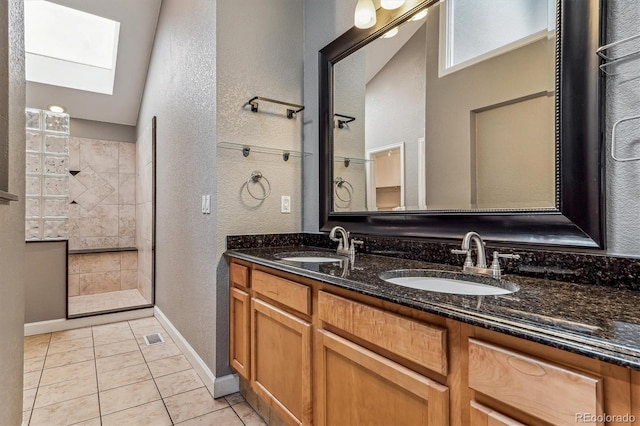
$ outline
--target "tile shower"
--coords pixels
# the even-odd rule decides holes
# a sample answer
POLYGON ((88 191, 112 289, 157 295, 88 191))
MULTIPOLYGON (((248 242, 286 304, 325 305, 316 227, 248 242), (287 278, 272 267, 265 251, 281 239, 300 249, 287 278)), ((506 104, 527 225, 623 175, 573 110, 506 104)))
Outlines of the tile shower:
POLYGON ((152 246, 152 197, 153 193, 152 134, 150 130, 136 143, 74 137, 69 134, 69 116, 60 113, 54 117, 66 125, 53 134, 47 126, 51 113, 27 108, 27 156, 31 165, 27 170, 28 191, 26 240, 33 241, 68 239, 68 315, 73 316, 149 305, 153 303, 152 278, 153 261, 152 246), (56 206, 55 215, 51 216, 52 206, 56 206))

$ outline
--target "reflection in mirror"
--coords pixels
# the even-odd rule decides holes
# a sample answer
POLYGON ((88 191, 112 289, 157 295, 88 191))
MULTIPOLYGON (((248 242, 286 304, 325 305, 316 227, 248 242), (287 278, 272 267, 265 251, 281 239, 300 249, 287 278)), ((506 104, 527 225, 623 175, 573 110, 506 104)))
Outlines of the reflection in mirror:
POLYGON ((334 195, 333 212, 442 210, 556 209, 556 203, 555 74, 555 2, 551 0, 446 0, 430 7, 426 16, 403 23, 394 36, 379 38, 333 64, 333 111, 335 115, 333 133, 333 181, 340 177, 353 188, 349 198, 334 195), (401 164, 387 162, 390 146, 402 146, 405 156, 394 156, 401 164), (356 118, 346 124, 339 115, 356 118), (387 157, 374 155, 386 151, 387 157))

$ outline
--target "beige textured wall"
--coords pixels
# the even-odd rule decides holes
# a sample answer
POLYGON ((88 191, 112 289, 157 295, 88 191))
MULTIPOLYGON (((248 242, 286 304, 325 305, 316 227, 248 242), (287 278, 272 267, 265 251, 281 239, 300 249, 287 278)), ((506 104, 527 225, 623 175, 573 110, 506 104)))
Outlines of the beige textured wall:
POLYGON ((555 39, 545 39, 439 78, 438 69, 439 6, 433 6, 427 17, 426 150, 427 166, 426 190, 428 209, 468 209, 471 205, 472 160, 471 151, 471 112, 477 110, 544 91, 554 91, 554 64, 555 39), (436 104, 438 108, 429 108, 429 104, 436 104))
POLYGON ((405 205, 408 210, 416 210, 418 206, 418 139, 425 136, 426 66, 426 27, 424 23, 407 42, 367 85, 366 96, 367 119, 366 126, 367 139, 366 149, 404 142, 405 205))
POLYGON ((30 242, 26 244, 25 261, 27 267, 25 271, 25 323, 45 321, 66 318, 66 302, 67 266, 67 241, 52 241, 50 242, 30 242))
POLYGON ((135 236, 137 250, 137 263, 138 267, 136 287, 146 300, 152 303, 153 261, 153 187, 154 166, 153 161, 153 136, 151 123, 143 123, 147 126, 135 146, 136 150, 135 207, 135 217, 136 221, 135 236))
POLYGON ((212 215, 201 215, 201 194, 215 194, 215 157, 216 17, 216 0, 163 0, 137 128, 137 140, 143 136, 153 116, 157 116, 157 135, 156 158, 157 175, 156 210, 156 304, 208 365, 215 370, 216 358, 216 251, 215 202, 212 215))
MULTIPOLYGON (((302 84, 303 78, 303 8, 300 0, 273 0, 268 2, 247 0, 217 2, 217 121, 216 140, 300 151, 302 147, 302 132, 303 124, 316 118, 305 111, 293 119, 286 119, 284 106, 260 103, 260 112, 253 113, 241 106, 256 95, 298 104, 303 102, 302 84)), ((216 326, 219 338, 216 345, 216 371, 220 374, 228 372, 228 265, 222 255, 226 247, 226 235, 234 234, 296 232, 301 229, 302 162, 298 157, 285 163, 280 155, 252 154, 246 158, 238 151, 217 149, 216 198, 217 223, 215 263, 217 267, 217 281, 216 326), (253 170, 261 170, 272 184, 272 194, 263 202, 258 202, 247 195, 245 184, 253 170), (280 214, 280 195, 289 195, 291 199, 291 214, 280 214)))
POLYGON ((25 315, 24 304, 24 213, 25 157, 24 153, 25 135, 24 107, 25 91, 23 20, 23 0, 10 0, 0 2, 0 22, 4 22, 0 29, 0 78, 8 80, 8 93, 0 93, 0 104, 8 105, 6 116, 0 116, 0 120, 5 121, 8 126, 9 164, 9 192, 16 194, 20 197, 20 201, 0 205, 0 311, 0 425, 19 425, 22 419, 23 355, 23 327, 25 315))
POLYGON ((333 178, 339 177, 349 182, 353 190, 337 188, 334 183, 334 210, 342 212, 366 210, 366 164, 360 161, 365 159, 365 127, 367 120, 365 104, 366 80, 366 54, 364 50, 360 50, 337 63, 334 68, 334 112, 340 114, 356 117, 355 121, 348 123, 342 130, 338 127, 333 127, 334 147, 334 158, 339 157, 352 158, 357 159, 347 165, 341 161, 333 161, 334 170, 333 178))
POLYGON ((136 227, 135 209, 136 197, 136 145, 130 143, 105 140, 70 137, 70 170, 80 172, 69 177, 69 250, 86 249, 128 247, 135 247, 136 227))
POLYGON ((318 232, 319 217, 318 208, 320 195, 318 186, 319 164, 318 158, 319 138, 318 103, 318 51, 353 26, 353 13, 357 0, 304 0, 304 102, 305 106, 304 145, 306 151, 315 154, 306 158, 303 163, 303 185, 302 196, 304 197, 303 230, 307 232, 318 232))

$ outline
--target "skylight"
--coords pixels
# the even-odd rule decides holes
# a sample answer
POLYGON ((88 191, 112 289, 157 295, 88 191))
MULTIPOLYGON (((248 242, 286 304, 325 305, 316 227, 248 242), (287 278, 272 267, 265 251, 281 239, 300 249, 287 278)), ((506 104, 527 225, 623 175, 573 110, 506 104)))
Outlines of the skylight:
POLYGON ((116 65, 120 23, 112 20, 43 0, 25 0, 25 28, 26 80, 40 83, 112 95, 116 65))

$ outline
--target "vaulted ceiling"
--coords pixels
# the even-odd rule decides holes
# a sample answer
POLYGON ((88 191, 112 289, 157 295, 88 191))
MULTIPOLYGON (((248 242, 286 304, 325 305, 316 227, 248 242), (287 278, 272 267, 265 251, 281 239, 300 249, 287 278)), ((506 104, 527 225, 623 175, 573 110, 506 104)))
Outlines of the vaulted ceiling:
POLYGON ((145 83, 161 4, 161 0, 48 0, 51 2, 113 20, 120 23, 120 32, 113 95, 108 95, 27 81, 26 103, 28 107, 43 109, 52 104, 63 105, 71 117, 75 118, 135 126, 136 125, 145 83))

